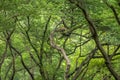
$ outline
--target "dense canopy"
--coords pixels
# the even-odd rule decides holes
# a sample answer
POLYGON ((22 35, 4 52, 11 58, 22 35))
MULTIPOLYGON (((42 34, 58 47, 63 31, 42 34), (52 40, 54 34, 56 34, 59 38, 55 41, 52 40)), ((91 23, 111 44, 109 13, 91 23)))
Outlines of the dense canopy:
POLYGON ((120 34, 120 0, 0 0, 0 80, 120 80, 120 34))

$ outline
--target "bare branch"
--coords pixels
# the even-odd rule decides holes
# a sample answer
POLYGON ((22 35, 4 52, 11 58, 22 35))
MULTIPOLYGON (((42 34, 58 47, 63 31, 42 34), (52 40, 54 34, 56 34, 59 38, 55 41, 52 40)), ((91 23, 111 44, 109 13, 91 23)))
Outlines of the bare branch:
POLYGON ((63 56, 66 61, 66 68, 65 77, 64 75, 65 80, 69 79, 68 78, 68 74, 70 69, 70 61, 67 55, 66 54, 65 50, 57 45, 54 41, 54 32, 55 31, 51 32, 50 37, 50 45, 57 50, 61 52, 63 56))

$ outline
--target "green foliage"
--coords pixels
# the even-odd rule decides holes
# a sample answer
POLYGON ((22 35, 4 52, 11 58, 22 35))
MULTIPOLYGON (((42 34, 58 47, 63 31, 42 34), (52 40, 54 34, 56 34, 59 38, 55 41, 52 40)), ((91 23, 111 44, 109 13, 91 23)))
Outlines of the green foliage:
POLYGON ((79 75, 76 80, 83 80, 81 79, 90 80, 94 80, 103 79, 106 75, 112 77, 107 80, 115 80, 114 77, 106 66, 105 59, 104 55, 100 52, 99 48, 95 51, 97 44, 94 40, 94 36, 91 35, 90 30, 90 23, 87 22, 86 18, 90 18, 90 21, 93 23, 97 33, 99 41, 99 43, 104 50, 109 59, 112 64, 112 66, 116 73, 120 74, 120 70, 119 68, 120 64, 119 55, 120 51, 119 49, 116 51, 120 44, 120 27, 119 23, 116 18, 116 15, 118 18, 120 17, 119 2, 118 0, 85 0, 83 3, 83 0, 69 0, 0 0, 0 80, 64 80, 66 75, 69 75, 68 80, 72 80, 74 78, 79 75), (66 72, 68 68, 66 56, 70 61, 70 69, 68 73, 66 72), (111 10, 107 4, 113 7, 116 11, 117 15, 111 10), (85 16, 81 9, 85 9, 87 13, 85 16), (50 36, 53 32, 53 41, 50 36), (65 30, 61 31, 63 27, 65 30), (33 75, 34 79, 31 79, 33 75), (111 59, 111 54, 113 56, 111 59))

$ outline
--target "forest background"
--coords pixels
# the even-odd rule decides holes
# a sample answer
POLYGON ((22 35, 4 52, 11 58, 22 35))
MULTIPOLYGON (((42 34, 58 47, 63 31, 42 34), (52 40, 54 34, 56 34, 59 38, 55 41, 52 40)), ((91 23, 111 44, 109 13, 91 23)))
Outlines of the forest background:
POLYGON ((0 0, 0 80, 99 80, 120 80, 120 34, 120 0, 0 0))

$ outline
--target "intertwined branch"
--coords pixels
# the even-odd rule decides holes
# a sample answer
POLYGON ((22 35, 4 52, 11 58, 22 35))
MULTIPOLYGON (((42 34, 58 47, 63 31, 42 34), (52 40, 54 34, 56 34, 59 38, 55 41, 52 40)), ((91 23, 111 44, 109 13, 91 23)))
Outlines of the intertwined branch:
POLYGON ((57 45, 54 41, 54 35, 55 31, 52 31, 50 35, 50 45, 57 50, 60 51, 66 61, 66 70, 64 78, 66 80, 68 79, 68 75, 70 68, 70 61, 67 55, 66 56, 66 51, 62 48, 57 45))

